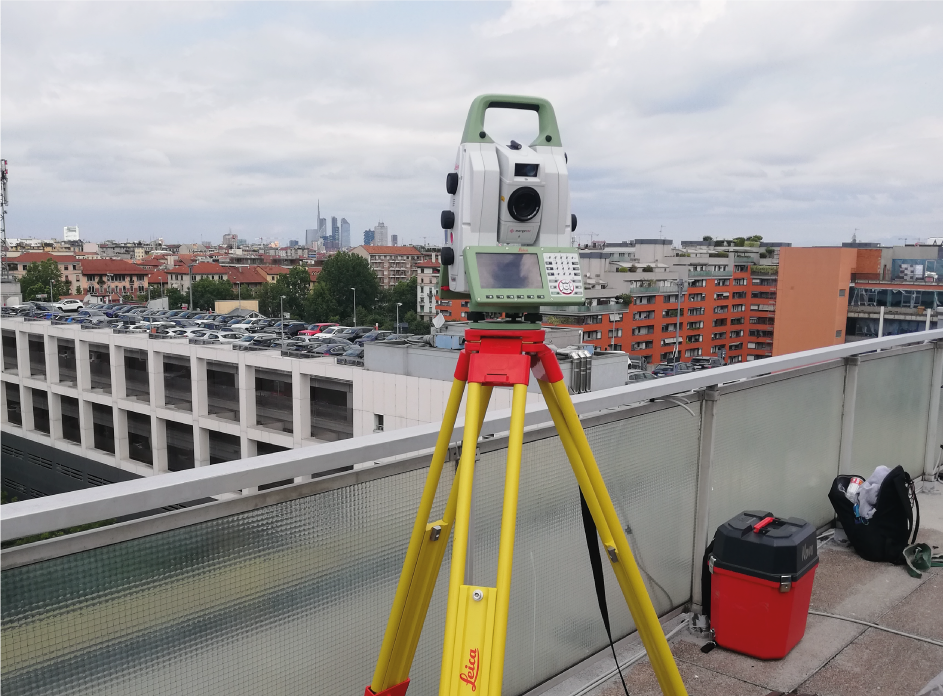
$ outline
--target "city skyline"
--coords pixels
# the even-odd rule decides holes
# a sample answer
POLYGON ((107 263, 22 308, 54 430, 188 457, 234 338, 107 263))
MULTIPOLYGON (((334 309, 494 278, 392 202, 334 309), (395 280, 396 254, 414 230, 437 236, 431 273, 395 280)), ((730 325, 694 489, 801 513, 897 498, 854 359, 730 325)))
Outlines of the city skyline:
MULTIPOLYGON (((230 228, 241 237, 285 240, 301 236, 316 213, 310 191, 323 191, 356 226, 383 217, 404 244, 442 240, 437 218, 447 199, 441 180, 450 169, 468 105, 478 92, 512 92, 544 95, 555 105, 568 155, 579 240, 657 237, 680 239, 757 234, 797 244, 834 244, 856 238, 889 244, 941 235, 943 174, 935 163, 943 159, 942 90, 929 88, 943 69, 943 8, 936 4, 736 5, 552 4, 539 19, 518 4, 316 4, 110 5, 10 4, 2 27, 4 156, 10 163, 9 237, 52 237, 64 225, 78 225, 92 241, 130 236, 188 242, 230 228), (474 48, 456 62, 438 66, 427 57, 457 41, 474 48), (369 45, 371 50, 337 61, 337 35, 369 45), (548 58, 546 45, 566 45, 569 50, 548 58), (240 51, 247 41, 261 49, 250 57, 240 51)), ((488 126, 502 141, 530 126, 512 118, 488 126)))

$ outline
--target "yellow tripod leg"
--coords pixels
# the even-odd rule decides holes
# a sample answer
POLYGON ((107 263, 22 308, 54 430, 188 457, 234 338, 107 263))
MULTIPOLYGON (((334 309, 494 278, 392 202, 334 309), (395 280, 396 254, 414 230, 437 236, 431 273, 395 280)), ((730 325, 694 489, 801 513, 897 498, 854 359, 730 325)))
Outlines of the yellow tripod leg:
POLYGON ((652 605, 639 570, 604 482, 564 382, 560 380, 551 385, 556 401, 573 441, 614 543, 617 559, 611 559, 614 570, 620 566, 627 584, 617 575, 628 605, 663 693, 667 696, 686 696, 686 691, 655 611, 652 605))
MULTIPOLYGON (((510 425, 502 517, 496 583, 494 619, 494 633, 491 649, 491 665, 488 685, 489 691, 482 692, 482 696, 489 694, 500 695, 502 687, 513 558, 520 476, 527 389, 527 384, 516 384, 513 388, 512 413, 510 425)), ((482 665, 487 669, 487 661, 482 665)))
MULTIPOLYGON (((375 695, 405 681, 408 677, 444 555, 455 514, 458 487, 457 478, 453 482, 442 520, 427 522, 438 485, 465 385, 462 381, 456 380, 449 398, 413 531, 391 615, 371 689, 375 695), (399 592, 405 582, 405 595, 401 598, 399 592), (417 527, 421 527, 420 538, 416 541, 417 527), (414 551, 414 542, 419 544, 418 551, 414 551)), ((483 387, 482 392, 483 407, 477 426, 479 432, 492 391, 492 387, 483 387)))
POLYGON ((472 382, 467 384, 467 396, 465 420, 466 425, 463 436, 462 452, 458 472, 454 525, 455 534, 453 543, 445 630, 444 634, 442 666, 440 677, 440 694, 447 694, 451 676, 452 662, 451 658, 454 647, 459 611, 461 589, 464 581, 465 565, 467 551, 472 489, 478 432, 477 425, 482 421, 481 406, 482 384, 472 382))
MULTIPOLYGON (((465 381, 454 379, 429 470, 416 516, 388 622, 370 689, 377 694, 401 682, 408 676, 409 664, 391 664, 391 660, 404 615, 407 601, 414 580, 424 541, 432 533, 427 531, 427 525, 443 468, 455 422, 465 388, 465 381)), ((442 548, 446 545, 448 537, 448 532, 441 541, 442 548)))

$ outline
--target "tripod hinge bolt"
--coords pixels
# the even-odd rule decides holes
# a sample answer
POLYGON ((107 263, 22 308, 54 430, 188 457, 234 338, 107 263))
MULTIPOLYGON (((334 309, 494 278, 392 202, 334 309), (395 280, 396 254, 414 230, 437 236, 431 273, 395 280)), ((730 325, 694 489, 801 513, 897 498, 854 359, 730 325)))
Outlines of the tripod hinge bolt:
POLYGON ((437 541, 440 537, 442 529, 440 525, 434 525, 430 530, 430 541, 437 541))
POLYGON ((614 547, 607 547, 607 553, 611 562, 614 563, 618 562, 618 558, 617 551, 614 547))
POLYGON ((480 601, 483 599, 483 592, 479 589, 473 590, 472 597, 475 602, 480 601))

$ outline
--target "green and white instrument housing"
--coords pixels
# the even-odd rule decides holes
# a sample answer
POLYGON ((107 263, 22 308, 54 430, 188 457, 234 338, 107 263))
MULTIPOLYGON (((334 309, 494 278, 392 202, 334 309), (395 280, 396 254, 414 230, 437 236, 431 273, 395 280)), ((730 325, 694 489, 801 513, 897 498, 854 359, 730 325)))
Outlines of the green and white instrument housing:
POLYGON ((449 208, 441 214, 445 236, 441 281, 443 298, 469 297, 472 312, 538 313, 540 306, 583 304, 583 290, 578 254, 571 241, 575 220, 571 214, 567 162, 552 105, 547 100, 534 97, 490 94, 477 97, 470 108, 453 169, 446 180, 450 196, 449 208), (484 129, 485 112, 490 108, 531 110, 538 115, 539 133, 529 146, 513 142, 507 145, 495 143, 484 129))
POLYGON ((463 256, 466 276, 470 287, 470 311, 524 313, 540 313, 540 306, 567 306, 583 304, 584 298, 578 251, 571 247, 466 247, 463 256))

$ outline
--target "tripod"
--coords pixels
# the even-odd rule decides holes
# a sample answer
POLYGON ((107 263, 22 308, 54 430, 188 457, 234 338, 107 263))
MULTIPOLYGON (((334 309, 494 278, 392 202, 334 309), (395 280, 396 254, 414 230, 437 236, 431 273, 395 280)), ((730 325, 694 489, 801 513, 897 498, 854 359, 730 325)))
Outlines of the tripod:
POLYGON ((499 696, 502 686, 527 387, 532 369, 664 695, 683 696, 686 692, 669 647, 571 399, 553 351, 544 343, 543 329, 520 330, 506 324, 506 328, 466 330, 464 350, 460 354, 451 391, 424 488, 372 682, 365 690, 365 696, 404 696, 409 683, 408 675, 450 533, 454 529, 439 695, 499 696), (464 585, 476 445, 492 391, 495 386, 512 386, 513 398, 495 588, 464 585), (463 441, 458 469, 441 520, 428 521, 466 383, 467 395, 463 441))

